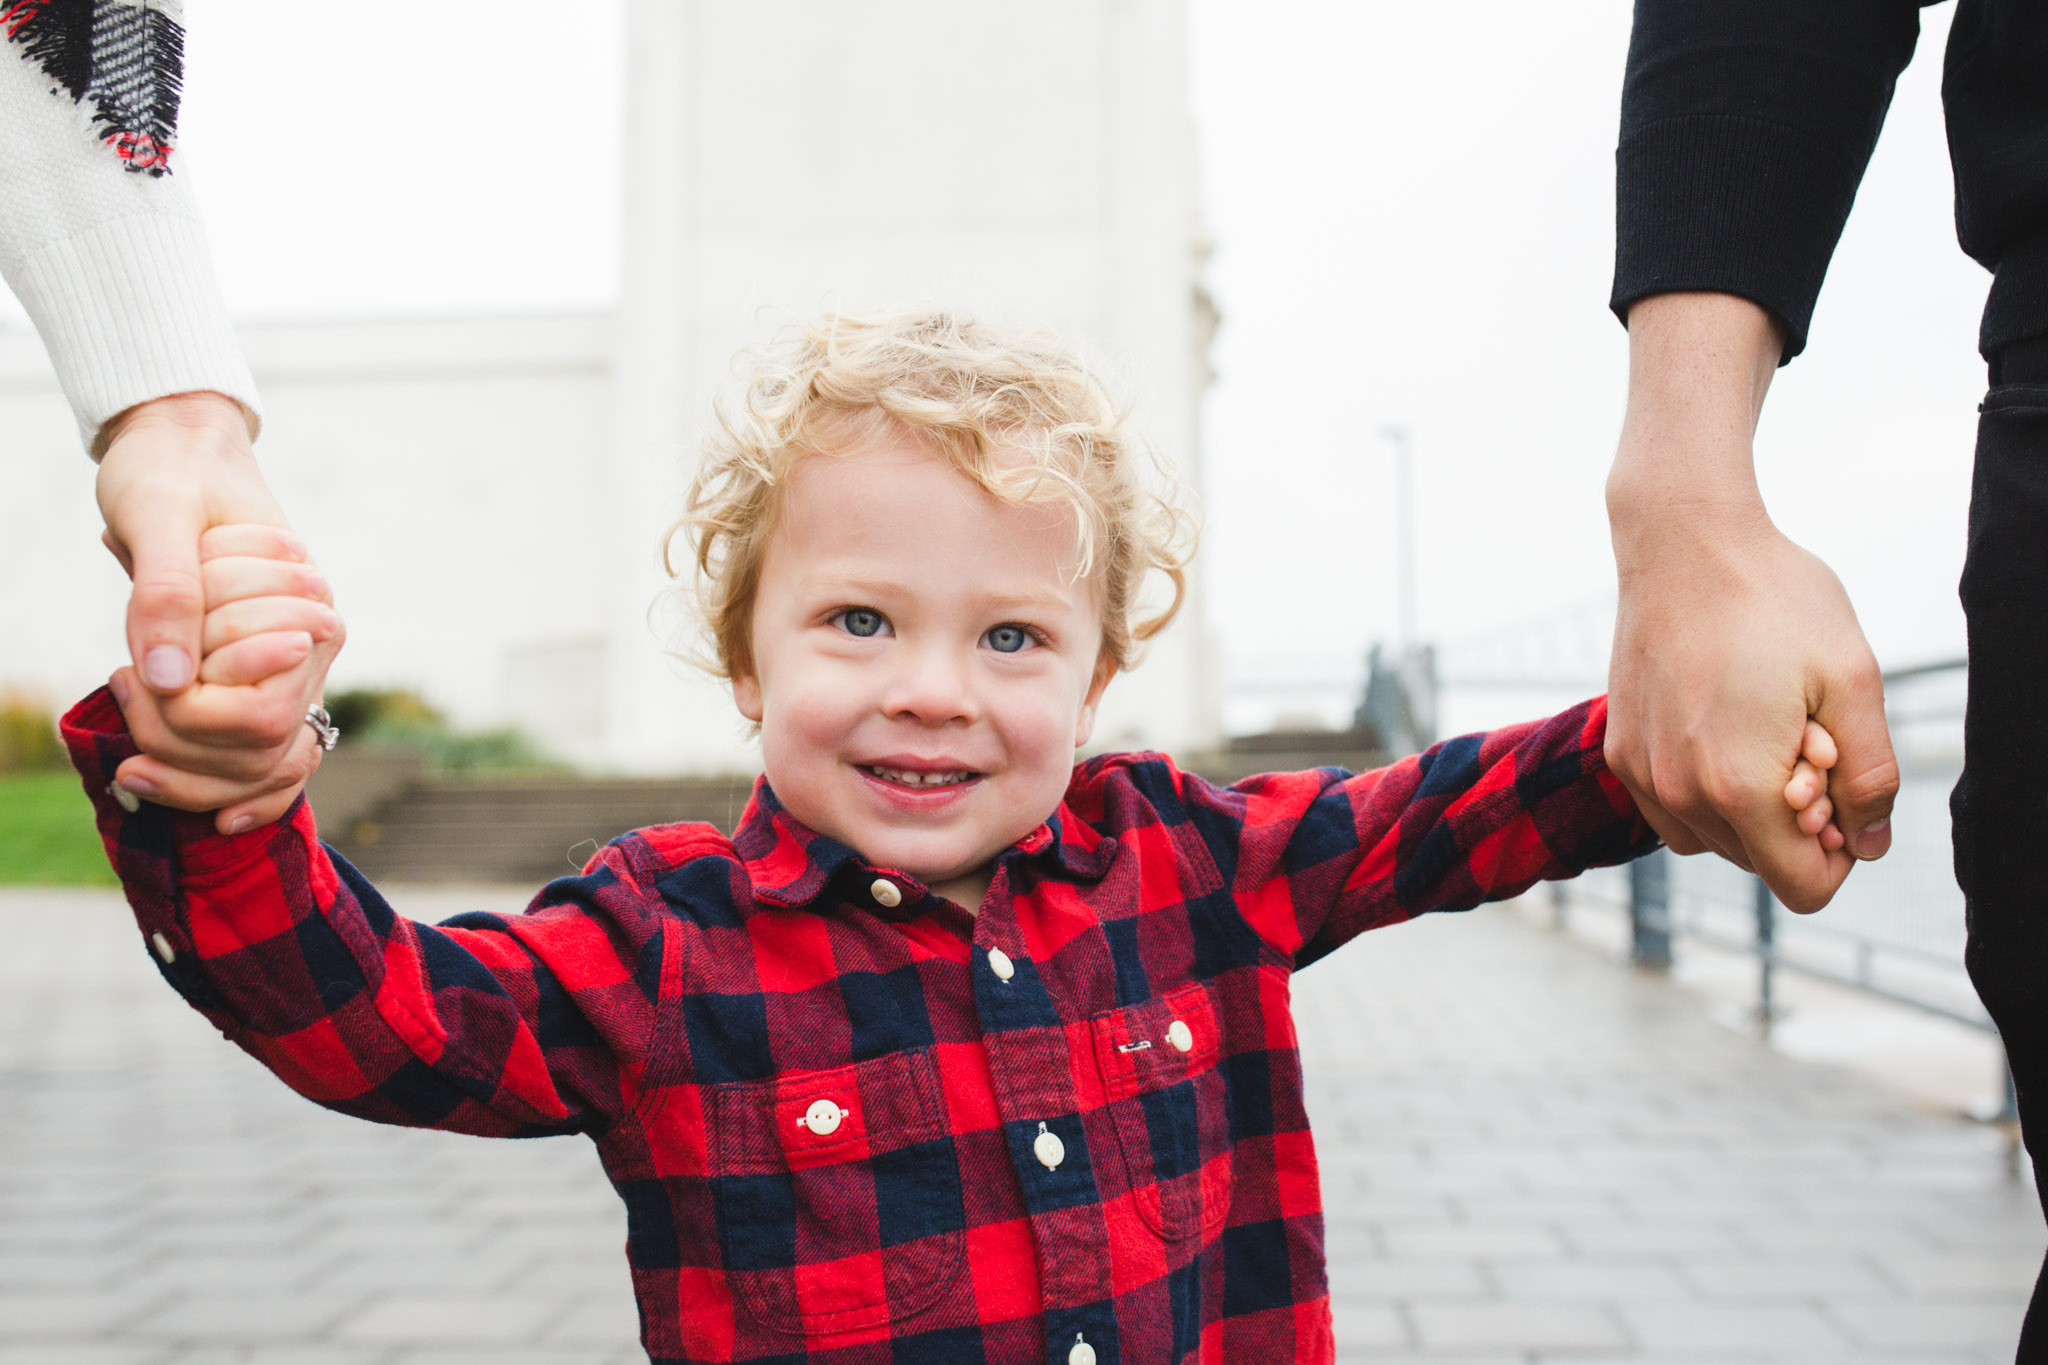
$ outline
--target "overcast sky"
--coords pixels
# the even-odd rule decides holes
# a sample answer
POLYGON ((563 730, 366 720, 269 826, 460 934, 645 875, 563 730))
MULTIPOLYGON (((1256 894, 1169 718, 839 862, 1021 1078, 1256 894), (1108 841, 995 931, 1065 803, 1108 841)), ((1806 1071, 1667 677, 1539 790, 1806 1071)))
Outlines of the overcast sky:
MULTIPOLYGON (((1605 309, 1612 243, 1612 147, 1629 16, 1627 0, 1537 6, 1503 0, 1450 5, 1194 1, 1191 87, 1214 291, 1224 318, 1206 424, 1210 618, 1239 664, 1336 667, 1394 629, 1388 422, 1411 429, 1418 463, 1421 611, 1425 635, 1455 641, 1599 610, 1613 583, 1600 492, 1622 408, 1626 336, 1605 309)), ((383 25, 337 23, 327 9, 257 0, 206 0, 188 7, 187 171, 205 209, 230 307, 248 319, 606 308, 617 295, 623 0, 582 0, 573 10, 532 0, 424 0, 407 7, 402 43, 383 25)), ((1828 283, 1808 354, 1778 376, 1759 445, 1767 496, 1778 524, 1837 567, 1885 663, 1960 653, 1959 572, 1974 408, 1983 380, 1973 341, 1987 277, 1955 249, 1937 91, 1946 7, 1933 10, 1828 283)))

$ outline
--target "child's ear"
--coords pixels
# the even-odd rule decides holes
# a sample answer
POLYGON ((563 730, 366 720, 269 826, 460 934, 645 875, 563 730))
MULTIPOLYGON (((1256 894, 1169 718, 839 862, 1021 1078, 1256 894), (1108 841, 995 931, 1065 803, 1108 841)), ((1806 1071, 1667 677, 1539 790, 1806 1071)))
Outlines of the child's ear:
POLYGON ((749 673, 732 677, 732 688, 736 706, 743 716, 758 725, 763 717, 762 696, 758 679, 749 673))
POLYGON ((1109 682, 1116 672, 1116 664, 1104 657, 1098 663, 1078 715, 1074 744, 1077 749, 1085 745, 1091 737, 1099 702, 1109 682))

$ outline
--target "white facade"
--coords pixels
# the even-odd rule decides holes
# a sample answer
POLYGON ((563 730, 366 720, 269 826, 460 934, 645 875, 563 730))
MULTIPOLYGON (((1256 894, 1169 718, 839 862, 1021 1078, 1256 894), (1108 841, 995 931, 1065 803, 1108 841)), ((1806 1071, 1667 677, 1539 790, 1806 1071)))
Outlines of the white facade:
MULTIPOLYGON (((648 612, 667 588, 656 547, 679 510, 691 458, 734 353, 788 318, 930 302, 1069 332, 1121 377, 1148 432, 1193 481, 1207 319, 1200 297, 1182 11, 1169 0, 1061 0, 1028 8, 771 0, 735 5, 636 0, 630 73, 625 274, 617 316, 245 328, 244 336, 268 412, 261 454, 280 497, 333 580, 351 635, 332 685, 413 685, 464 725, 519 723, 545 747, 594 768, 649 772, 748 766, 753 753, 725 691, 669 657, 677 622, 648 612)), ((68 697, 97 681, 121 657, 122 580, 97 545, 88 467, 31 338, 0 337, 0 680, 68 697)), ((1185 749, 1214 741, 1217 716, 1197 597, 1140 670, 1110 687, 1097 740, 1185 749)))

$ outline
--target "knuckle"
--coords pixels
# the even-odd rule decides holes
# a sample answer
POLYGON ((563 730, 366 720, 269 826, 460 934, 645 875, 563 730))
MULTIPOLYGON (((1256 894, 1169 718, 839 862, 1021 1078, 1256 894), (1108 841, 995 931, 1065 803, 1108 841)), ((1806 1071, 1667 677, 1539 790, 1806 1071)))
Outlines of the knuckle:
POLYGON ((203 613, 205 596, 197 576, 159 573, 136 579, 131 596, 131 603, 134 613, 144 616, 195 616, 203 613))
POLYGON ((1900 788, 1900 773, 1896 760, 1889 760, 1851 775, 1837 775, 1830 787, 1837 804, 1860 808, 1877 807, 1889 808, 1900 788))

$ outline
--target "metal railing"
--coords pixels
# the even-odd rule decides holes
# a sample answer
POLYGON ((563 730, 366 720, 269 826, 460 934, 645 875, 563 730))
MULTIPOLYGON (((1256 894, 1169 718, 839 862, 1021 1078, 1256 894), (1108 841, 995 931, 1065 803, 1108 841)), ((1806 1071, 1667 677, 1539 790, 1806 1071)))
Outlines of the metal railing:
MULTIPOLYGON (((1901 761, 1902 783, 1893 818, 1893 848, 1885 859, 1858 867, 1827 909, 1810 917, 1785 912, 1760 879, 1714 857, 1678 859, 1663 851, 1621 869, 1600 870, 1554 892, 1556 912, 1562 920, 1574 899, 1602 902, 1627 911, 1631 962, 1650 969, 1669 968, 1675 942, 1687 940, 1754 957, 1756 968, 1754 1019, 1767 1033, 1778 1012, 1776 974, 1790 970, 1994 1034, 1996 1030, 1966 977, 1963 898, 1953 879, 1946 799, 1961 771, 1961 730, 1964 665, 1959 659, 1887 672, 1887 716, 1901 761)), ((2004 1108, 1993 1118, 2012 1119, 2013 1097, 2008 1073, 2004 1108)))

